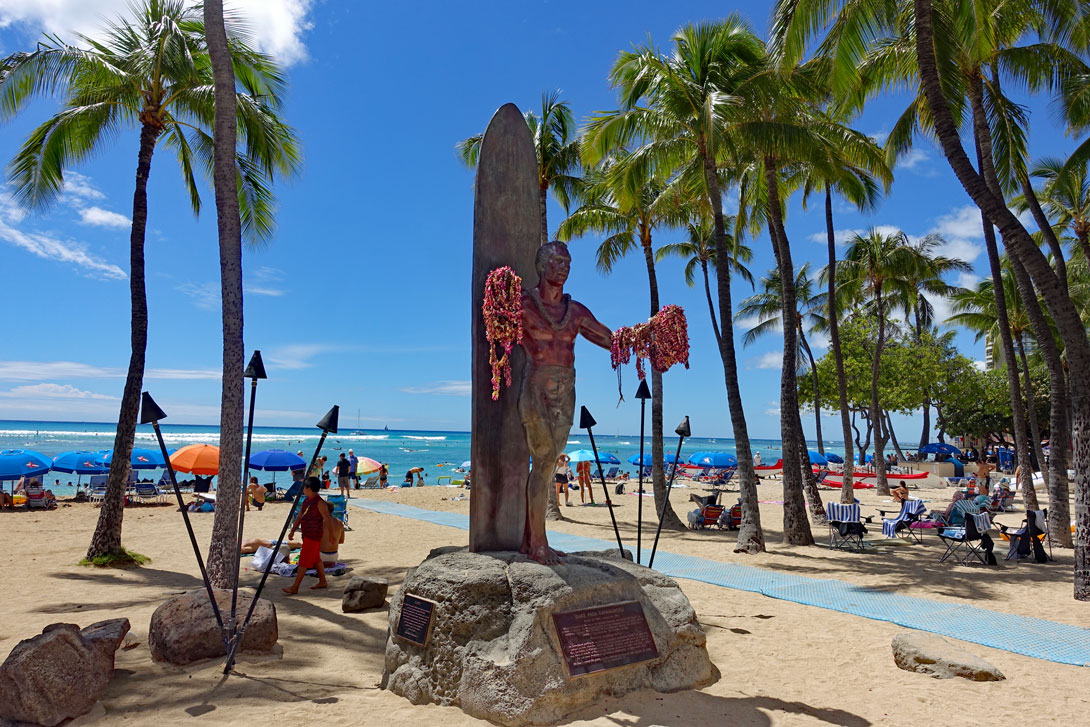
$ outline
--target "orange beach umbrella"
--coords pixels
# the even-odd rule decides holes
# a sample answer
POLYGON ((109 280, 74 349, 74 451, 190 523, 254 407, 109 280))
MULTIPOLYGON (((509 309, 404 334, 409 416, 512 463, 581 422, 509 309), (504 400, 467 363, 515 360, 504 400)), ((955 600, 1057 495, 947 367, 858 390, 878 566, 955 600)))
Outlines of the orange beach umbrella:
POLYGON ((218 474, 219 448, 215 446, 203 444, 195 444, 182 447, 169 457, 174 470, 199 475, 214 475, 218 474))

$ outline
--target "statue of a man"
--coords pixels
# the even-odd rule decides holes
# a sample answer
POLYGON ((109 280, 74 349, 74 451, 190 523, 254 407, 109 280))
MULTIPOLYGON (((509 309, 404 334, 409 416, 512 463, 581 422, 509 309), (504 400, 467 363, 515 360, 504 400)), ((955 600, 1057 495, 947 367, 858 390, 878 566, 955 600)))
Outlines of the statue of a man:
POLYGON ((545 527, 545 518, 548 492, 553 485, 555 463, 565 447, 573 421, 575 402, 574 344, 577 334, 608 350, 611 345, 611 331, 593 317, 588 309, 562 292, 569 273, 571 258, 565 243, 554 241, 542 245, 537 252, 535 264, 539 279, 537 286, 522 294, 523 348, 527 355, 518 403, 532 461, 532 468, 527 481, 527 520, 521 551, 537 562, 554 565, 563 554, 549 547, 545 527))

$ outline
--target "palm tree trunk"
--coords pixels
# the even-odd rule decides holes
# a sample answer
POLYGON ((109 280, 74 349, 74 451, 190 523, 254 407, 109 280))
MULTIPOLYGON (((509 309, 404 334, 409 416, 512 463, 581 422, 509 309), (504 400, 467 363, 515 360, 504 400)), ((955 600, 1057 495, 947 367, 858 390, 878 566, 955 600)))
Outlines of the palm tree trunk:
MULTIPOLYGON (((662 373, 651 367, 652 408, 652 483, 656 513, 662 513, 663 527, 678 530, 684 530, 685 526, 675 513, 667 498, 664 464, 663 400, 662 373)), ((658 286, 650 231, 645 229, 642 242, 649 283, 651 316, 658 314, 660 306, 658 286)))
MULTIPOLYGON (((1025 351, 1024 334, 1019 334, 1017 341, 1017 349, 1024 377, 1027 417, 1032 440, 1031 445, 1036 459, 1041 469, 1044 470, 1044 457, 1041 445, 1041 436, 1039 424, 1037 419, 1035 398, 1031 380, 1031 373, 1028 360, 1025 351)), ((1037 501, 1035 488, 1033 488, 1033 499, 1031 503, 1028 499, 1026 505, 1028 509, 1040 509, 1037 501)), ((1031 468, 1031 480, 1033 471, 1031 468)))
MULTIPOLYGON (((1037 500, 1033 484, 1033 470, 1030 458, 1030 445, 1026 441, 1027 432, 1025 411, 1018 376, 1018 363, 1011 330, 993 225, 984 217, 985 235, 997 306, 997 316, 1007 368, 1008 381, 1012 382, 1011 391, 1016 456, 1018 464, 1019 482, 1027 508, 1031 503, 1036 510, 1037 500)), ((973 133, 979 168, 986 187, 998 200, 1002 200, 1002 194, 994 168, 990 131, 984 109, 982 80, 977 77, 969 81, 969 98, 972 111, 973 133)), ((1008 250, 1013 263, 1016 253, 1012 250, 1008 250)))
POLYGON ((1056 273, 1065 292, 1068 288, 1068 277, 1066 263, 1063 249, 1037 197, 1028 175, 1023 171, 1021 175, 1021 185, 1024 197, 1037 225, 1047 243, 1052 254, 1056 273))
POLYGON ((214 587, 229 588, 235 581, 239 565, 238 546, 238 512, 241 502, 242 484, 241 480, 245 391, 242 373, 245 366, 245 351, 243 333, 242 248, 240 215, 235 166, 237 136, 235 82, 230 50, 224 24, 222 0, 205 0, 203 8, 206 38, 213 72, 215 101, 213 178, 216 202, 220 258, 222 338, 222 365, 218 498, 208 556, 208 575, 214 587))
POLYGON ((713 330, 717 343, 721 341, 722 336, 718 325, 715 307, 710 289, 709 275, 708 272, 707 261, 701 259, 701 267, 703 275, 704 287, 708 304, 713 330))
POLYGON ((836 262, 835 235, 830 184, 825 185, 825 210, 827 233, 828 261, 828 316, 831 343, 836 369, 840 413, 845 451, 841 496, 840 503, 851 504, 854 500, 853 484, 854 462, 854 454, 852 442, 852 427, 847 395, 847 387, 839 334, 839 314, 836 303, 836 262))
POLYGON ((548 186, 546 185, 541 187, 539 197, 539 204, 541 224, 541 233, 540 244, 546 244, 549 240, 547 216, 547 208, 548 186))
POLYGON ((820 392, 819 383, 817 377, 816 362, 804 334, 799 330, 799 341, 807 356, 812 374, 814 400, 816 441, 817 439, 818 452, 824 456, 824 450, 821 423, 820 392))
POLYGON ((876 492, 881 495, 890 495, 884 457, 885 436, 882 421, 878 386, 881 356, 885 341, 885 311, 881 288, 876 289, 876 305, 878 329, 878 333, 872 360, 870 424, 873 428, 875 448, 874 457, 874 464, 877 477, 876 492))
MULTIPOLYGON (((931 401, 928 393, 925 397, 922 407, 921 406, 923 423, 919 445, 918 449, 924 447, 928 442, 928 438, 930 434, 930 415, 931 401)), ((920 313, 920 302, 917 298, 917 303, 914 307, 914 326, 916 339, 916 343, 922 342, 923 322, 920 313)), ((903 454, 898 446, 898 455, 904 460, 903 454)))
POLYGON ((1065 345, 1070 372, 1072 433, 1074 442, 1076 532, 1074 566, 1074 597, 1078 600, 1090 600, 1090 435, 1090 343, 1077 309, 1029 235, 1002 201, 994 196, 975 172, 961 145, 958 130, 944 96, 935 54, 930 0, 914 0, 917 63, 920 80, 932 117, 935 131, 949 164, 968 194, 989 218, 997 222, 1008 247, 1015 249, 1045 299, 1065 345))
POLYGON ((1089 266, 1090 264, 1090 234, 1085 230, 1080 228, 1076 234, 1080 247, 1089 266))
POLYGON ((717 287, 719 302, 720 332, 719 349, 724 371, 725 384, 736 448, 742 515, 735 552, 756 553, 765 551, 765 547, 757 493, 757 481, 753 463, 752 452, 739 386, 732 316, 730 253, 726 241, 721 195, 714 161, 708 153, 703 138, 699 142, 710 204, 712 208, 715 234, 717 287))
MULTIPOLYGON (((826 514, 814 471, 809 459, 808 447, 803 430, 800 411, 797 407, 794 411, 795 425, 799 440, 802 464, 803 489, 811 516, 814 525, 825 525, 827 521, 826 514)), ((818 419, 817 428, 817 439, 820 453, 823 453, 820 423, 820 411, 818 407, 818 396, 816 373, 813 378, 815 392, 815 414, 818 419)), ((811 366, 811 370, 816 372, 814 359, 800 326, 798 333, 799 341, 807 355, 811 366)))
POLYGON ((119 413, 112 458, 104 501, 101 506, 95 530, 87 552, 87 558, 122 555, 121 537, 126 487, 131 469, 131 456, 139 413, 147 344, 148 313, 145 280, 144 246, 147 220, 147 185, 155 145, 160 129, 145 122, 141 128, 130 240, 131 355, 119 413))
POLYGON ((884 423, 885 427, 898 458, 902 462, 907 460, 898 442, 889 412, 887 410, 884 414, 884 423))
POLYGON ((797 304, 794 284, 795 280, 789 245, 782 227, 782 210, 778 190, 778 175, 775 159, 765 159, 765 174, 768 191, 767 206, 768 227, 781 279, 781 297, 784 344, 781 378, 780 404, 781 434, 784 467, 782 475, 784 505, 783 524, 783 542, 794 545, 810 545, 814 542, 806 512, 802 462, 809 469, 809 461, 804 447, 800 447, 801 434, 798 430, 797 364, 797 304))

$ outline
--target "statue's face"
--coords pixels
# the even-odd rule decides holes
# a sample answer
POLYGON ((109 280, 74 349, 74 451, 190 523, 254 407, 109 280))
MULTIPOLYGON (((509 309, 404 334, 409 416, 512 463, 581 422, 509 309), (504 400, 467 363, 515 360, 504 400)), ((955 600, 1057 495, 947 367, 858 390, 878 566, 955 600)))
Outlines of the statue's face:
POLYGON ((561 286, 565 283, 569 275, 571 259, 570 255, 565 251, 552 254, 547 260, 544 266, 543 273, 543 278, 551 284, 561 286))

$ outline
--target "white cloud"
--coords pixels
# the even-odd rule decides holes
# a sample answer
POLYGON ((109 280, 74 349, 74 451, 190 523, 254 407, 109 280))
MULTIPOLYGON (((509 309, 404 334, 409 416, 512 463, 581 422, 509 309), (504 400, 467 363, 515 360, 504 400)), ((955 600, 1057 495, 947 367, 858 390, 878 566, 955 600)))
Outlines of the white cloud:
POLYGON ((783 355, 783 351, 770 351, 757 357, 750 359, 746 368, 755 369, 778 370, 782 370, 783 355))
POLYGON ((26 215, 7 191, 0 189, 0 239, 41 258, 74 265, 80 268, 91 277, 116 280, 124 280, 128 277, 122 269, 90 253, 82 243, 71 241, 63 241, 48 234, 27 231, 11 226, 24 220, 26 215))
POLYGON ((204 310, 218 310, 221 302, 221 294, 220 287, 214 283, 199 283, 187 282, 176 286, 176 290, 192 299, 195 306, 204 310))
POLYGON ((78 200, 98 200, 105 199, 105 195, 93 185, 91 178, 67 169, 64 173, 64 178, 63 195, 70 196, 78 200))
POLYGON ((733 324, 736 331, 743 333, 757 326, 762 320, 761 316, 754 315, 736 319, 733 324))
POLYGON ((80 389, 70 385, 61 385, 50 383, 40 383, 42 384, 27 385, 15 387, 8 391, 0 392, 0 397, 67 399, 83 399, 118 400, 118 397, 110 396, 80 389))
POLYGON ((130 219, 124 215, 97 207, 96 205, 88 208, 80 209, 81 224, 97 226, 119 228, 123 229, 131 227, 132 223, 130 219))
POLYGON ((280 289, 261 287, 249 285, 244 286, 244 291, 249 294, 263 296, 280 297, 286 292, 280 289))
POLYGON ((830 337, 826 334, 814 332, 810 332, 807 336, 807 341, 816 358, 829 349, 831 342, 830 337))
MULTIPOLYGON (((290 65, 308 58, 303 36, 313 26, 308 16, 315 0, 227 0, 225 9, 227 13, 235 12, 243 21, 254 45, 259 49, 274 56, 284 65, 290 65)), ((0 7, 0 29, 15 24, 35 36, 43 32, 58 33, 70 40, 74 33, 92 35, 103 26, 105 20, 128 14, 129 0, 4 0, 0 7)), ((196 4, 196 0, 187 0, 188 4, 196 4)))
POLYGON ((471 393, 471 381, 461 380, 450 380, 436 382, 432 384, 421 386, 401 387, 399 391, 412 394, 437 394, 459 396, 469 396, 471 393))
MULTIPOLYGON (((118 367, 105 367, 77 362, 63 361, 0 361, 0 381, 41 381, 79 379, 124 378, 127 374, 126 369, 118 367)), ((212 370, 173 369, 160 369, 152 368, 146 370, 144 376, 145 380, 217 380, 221 378, 221 372, 212 370)))
POLYGON ((313 357, 344 350, 340 347, 325 344, 291 344, 271 350, 268 356, 268 361, 283 369, 296 370, 311 367, 313 357))
POLYGON ((927 152, 918 148, 913 148, 908 151, 899 157, 897 161, 897 167, 923 174, 933 173, 933 169, 929 165, 926 167, 920 166, 930 161, 931 157, 927 152))
POLYGON ((981 242, 983 234, 980 212, 976 206, 968 205, 954 210, 937 218, 930 232, 941 235, 946 243, 937 247, 937 253, 948 257, 960 259, 972 263, 985 251, 981 242))
POLYGON ((778 402, 769 402, 765 410, 765 414, 772 417, 778 418, 781 416, 782 410, 778 402))

